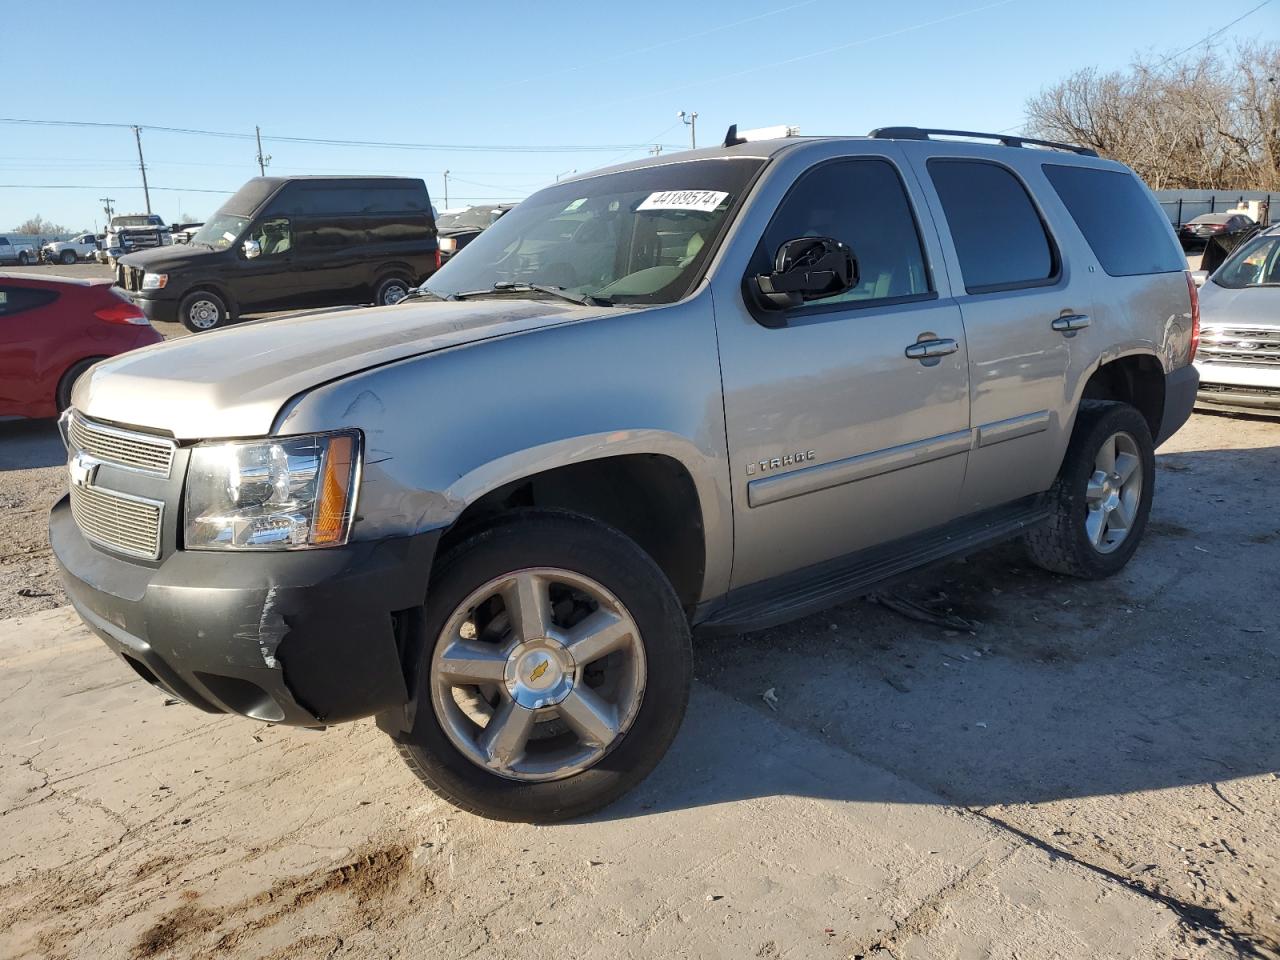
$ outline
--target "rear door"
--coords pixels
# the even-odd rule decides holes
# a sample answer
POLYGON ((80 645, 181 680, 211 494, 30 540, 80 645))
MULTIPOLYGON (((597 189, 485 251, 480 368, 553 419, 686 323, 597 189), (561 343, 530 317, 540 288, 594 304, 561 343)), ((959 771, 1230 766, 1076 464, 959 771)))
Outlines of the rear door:
POLYGON ((960 154, 945 143, 904 144, 924 185, 937 219, 967 337, 973 447, 958 506, 962 514, 996 506, 1048 489, 1059 468, 1075 404, 1067 395, 1068 368, 1089 366, 1095 349, 1091 335, 1092 292, 1088 274, 1074 270, 1036 197, 1050 191, 1037 166, 1026 159, 1033 151, 1002 146, 977 154, 960 154))
POLYGON ((878 144, 865 155, 849 157, 850 144, 819 144, 779 165, 740 230, 755 231, 734 245, 755 242, 746 274, 765 272, 783 242, 808 236, 832 237, 850 245, 860 266, 860 280, 852 291, 779 314, 761 314, 744 293, 741 265, 734 290, 717 289, 716 301, 735 520, 735 548, 732 587, 739 587, 938 525, 952 515, 969 448, 968 369, 961 316, 937 268, 936 236, 922 226, 894 145, 878 144), (936 344, 935 356, 917 359, 910 355, 922 340, 936 344), (759 226, 761 211, 777 210, 759 226))

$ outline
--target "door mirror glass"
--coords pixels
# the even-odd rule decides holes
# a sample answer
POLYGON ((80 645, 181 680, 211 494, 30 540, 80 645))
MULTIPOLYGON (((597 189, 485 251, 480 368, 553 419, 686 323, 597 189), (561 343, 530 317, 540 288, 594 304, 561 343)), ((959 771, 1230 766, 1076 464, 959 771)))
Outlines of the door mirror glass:
POLYGON ((244 255, 248 259, 254 259, 260 256, 262 252, 261 244, 258 240, 254 239, 244 241, 243 246, 244 255))
POLYGON ((797 307, 807 301, 824 299, 847 292, 858 283, 858 268, 850 246, 829 237, 807 237, 784 242, 777 251, 772 272, 755 277, 755 286, 762 306, 767 309, 782 310, 797 307))

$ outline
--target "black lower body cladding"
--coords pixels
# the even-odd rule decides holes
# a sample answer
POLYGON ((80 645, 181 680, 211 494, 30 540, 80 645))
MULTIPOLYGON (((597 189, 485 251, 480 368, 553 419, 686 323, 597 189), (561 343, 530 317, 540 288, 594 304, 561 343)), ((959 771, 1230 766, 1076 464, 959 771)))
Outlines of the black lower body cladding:
POLYGON ((1189 364, 1167 374, 1165 382, 1165 399, 1161 423, 1154 441, 1157 447, 1165 441, 1184 425, 1191 415, 1195 404, 1199 385, 1199 374, 1195 367, 1189 364))
POLYGON ((90 544, 80 533, 65 498, 51 510, 50 540, 72 603, 90 628, 143 678, 198 708, 294 725, 315 726, 351 720, 404 705, 408 697, 394 614, 422 605, 439 532, 320 550, 257 552, 177 551, 153 566, 122 560, 90 544))

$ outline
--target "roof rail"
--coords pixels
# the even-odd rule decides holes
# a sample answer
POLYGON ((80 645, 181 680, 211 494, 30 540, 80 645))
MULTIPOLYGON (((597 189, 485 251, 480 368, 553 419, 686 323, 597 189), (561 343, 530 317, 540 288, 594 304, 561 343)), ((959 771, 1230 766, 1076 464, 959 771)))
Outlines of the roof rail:
POLYGON ((1005 146, 1016 147, 1034 146, 1070 152, 1085 156, 1098 157, 1097 151, 1088 147, 1060 142, 1003 134, 940 129, 931 129, 912 127, 886 127, 873 130, 868 136, 875 139, 926 140, 936 137, 963 138, 997 141, 1005 146))

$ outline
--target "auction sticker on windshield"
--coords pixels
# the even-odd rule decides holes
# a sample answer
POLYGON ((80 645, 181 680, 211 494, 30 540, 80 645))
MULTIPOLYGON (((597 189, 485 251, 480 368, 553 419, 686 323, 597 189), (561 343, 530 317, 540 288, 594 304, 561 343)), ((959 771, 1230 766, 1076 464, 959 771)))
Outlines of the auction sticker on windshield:
POLYGON ((636 208, 637 212, 651 210, 691 210, 712 213, 728 196, 728 192, 695 190, 681 190, 679 191, 665 191, 652 193, 636 208))

